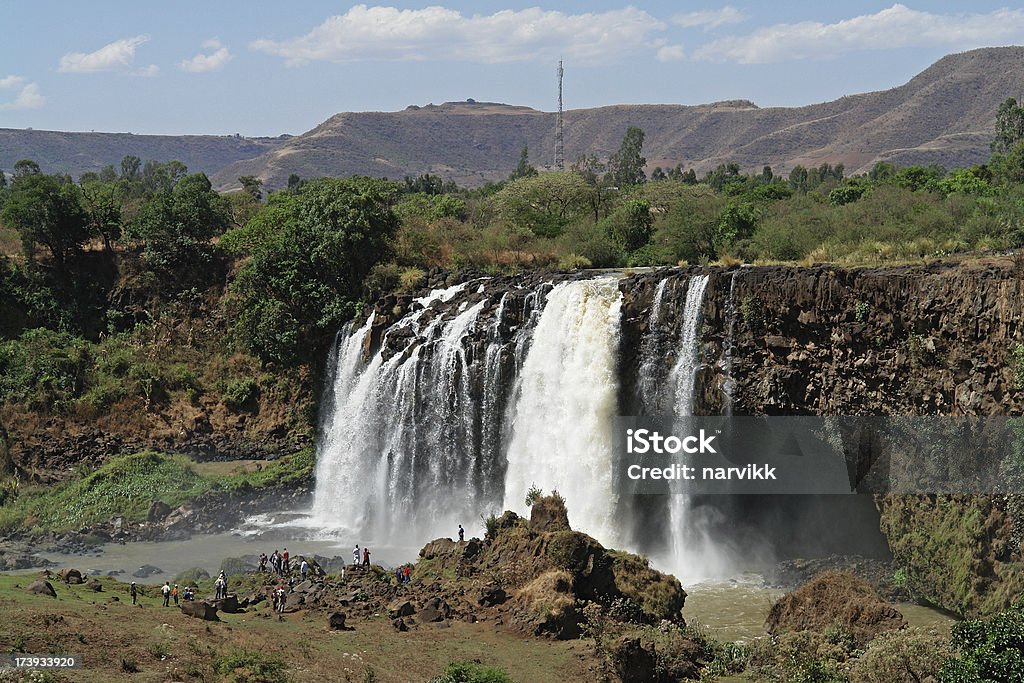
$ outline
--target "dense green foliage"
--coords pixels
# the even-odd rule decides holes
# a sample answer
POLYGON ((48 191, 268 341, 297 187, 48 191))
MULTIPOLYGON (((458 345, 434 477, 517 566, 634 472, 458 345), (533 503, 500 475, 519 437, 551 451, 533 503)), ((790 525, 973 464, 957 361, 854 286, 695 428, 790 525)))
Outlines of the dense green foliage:
POLYGON ((262 358, 284 364, 316 359, 341 324, 353 316, 367 276, 375 265, 390 254, 390 243, 399 223, 391 207, 398 189, 390 183, 363 178, 318 180, 305 186, 296 194, 274 195, 266 213, 259 214, 245 226, 224 236, 223 247, 248 256, 230 288, 237 300, 238 318, 235 326, 245 346, 262 358))
POLYGON ((995 614, 987 619, 968 620, 955 624, 952 629, 951 645, 959 651, 959 655, 948 660, 940 672, 940 679, 946 683, 1008 683, 1024 680, 1024 603, 1017 603, 1013 607, 995 614))
POLYGON ((940 167, 877 165, 867 175, 848 177, 842 165, 798 166, 781 175, 767 166, 752 174, 729 162, 698 176, 691 168, 656 169, 645 179, 642 129, 629 127, 618 150, 607 159, 581 157, 567 171, 537 172, 524 147, 510 180, 467 191, 430 173, 394 182, 364 178, 305 180, 294 175, 283 190, 266 193, 259 178, 241 177, 244 190, 222 197, 203 174, 190 174, 182 163, 145 161, 132 157, 79 178, 44 174, 32 160, 21 160, 0 186, 0 380, 0 401, 34 410, 102 414, 123 399, 137 398, 149 409, 181 396, 194 403, 214 396, 232 411, 256 410, 276 376, 295 368, 316 368, 336 330, 367 301, 392 291, 415 292, 431 269, 471 267, 499 273, 534 267, 563 268, 650 266, 712 262, 828 261, 852 264, 910 261, 962 254, 986 254, 1024 247, 1024 114, 1010 98, 1000 109, 991 163, 948 172, 940 167))
POLYGON ((256 471, 225 475, 202 475, 190 460, 184 457, 145 452, 113 458, 98 468, 71 481, 54 486, 20 488, 15 497, 0 507, 0 530, 37 527, 49 530, 73 530, 85 525, 108 521, 113 514, 120 514, 130 521, 143 521, 153 500, 161 500, 173 507, 186 503, 205 493, 236 493, 268 488, 288 487, 308 479, 312 474, 314 463, 312 451, 307 450, 272 461, 256 471))

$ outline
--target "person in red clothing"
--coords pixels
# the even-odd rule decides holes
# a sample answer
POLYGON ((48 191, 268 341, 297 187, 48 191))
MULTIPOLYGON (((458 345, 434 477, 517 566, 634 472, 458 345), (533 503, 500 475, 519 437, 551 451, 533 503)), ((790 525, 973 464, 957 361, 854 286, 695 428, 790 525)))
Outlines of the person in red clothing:
POLYGON ((363 555, 363 567, 370 567, 370 552, 368 548, 364 548, 363 555))
POLYGON ((284 548, 282 554, 283 570, 286 574, 290 570, 289 555, 287 548, 284 548))
POLYGON ((407 564, 404 568, 404 583, 410 583, 411 566, 407 564))

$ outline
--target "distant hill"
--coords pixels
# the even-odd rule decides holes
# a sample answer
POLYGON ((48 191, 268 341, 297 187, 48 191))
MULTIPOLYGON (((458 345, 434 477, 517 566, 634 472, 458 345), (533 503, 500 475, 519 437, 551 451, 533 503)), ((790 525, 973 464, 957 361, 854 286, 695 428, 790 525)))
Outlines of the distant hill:
MULTIPOLYGON (((628 126, 643 128, 648 169, 681 165, 703 171, 725 162, 735 162, 748 171, 771 165, 776 173, 787 173, 794 165, 845 164, 848 173, 866 170, 882 159, 899 164, 936 163, 953 168, 987 160, 996 110, 1005 97, 1024 95, 1024 47, 986 48, 944 57, 903 86, 807 106, 761 108, 743 99, 696 106, 666 105, 621 105, 565 112, 565 159, 570 162, 586 153, 606 157, 616 150, 628 126)), ((193 169, 212 172, 215 185, 222 189, 238 188, 238 175, 257 175, 271 188, 282 187, 293 172, 303 177, 361 174, 395 178, 427 172, 470 186, 506 177, 517 162, 522 144, 529 145, 531 161, 540 167, 552 163, 556 114, 526 107, 471 101, 411 107, 399 112, 338 113, 303 135, 270 139, 199 136, 145 136, 0 130, 0 166, 7 168, 19 157, 35 158, 47 170, 66 170, 74 174, 119 160, 127 152, 148 159, 180 159, 193 169)))
POLYGON ((180 160, 192 171, 203 171, 211 175, 238 160, 252 158, 270 151, 287 140, 289 136, 274 138, 249 138, 238 136, 189 135, 178 136, 162 135, 137 135, 129 133, 91 133, 0 128, 0 169, 11 170, 16 161, 27 158, 38 162, 44 172, 66 172, 77 178, 84 171, 97 171, 109 163, 119 169, 122 158, 127 155, 135 155, 144 161, 151 160, 161 161, 180 160))
MULTIPOLYGON (((843 163, 849 172, 868 169, 879 159, 901 164, 936 162, 951 168, 987 160, 997 107, 1007 96, 1024 94, 1024 47, 983 48, 945 57, 904 85, 885 91, 849 96, 830 102, 794 108, 760 108, 744 99, 697 106, 663 105, 621 105, 565 112, 565 156, 568 162, 586 153, 605 157, 616 150, 628 126, 637 125, 645 131, 644 151, 649 167, 682 165, 703 171, 724 162, 735 162, 745 169, 759 169, 766 163, 783 174, 797 164, 843 163)), ((292 172, 303 176, 364 174, 393 177, 430 172, 470 186, 506 177, 516 164, 522 144, 527 144, 534 164, 550 164, 554 148, 555 114, 491 103, 462 102, 411 108, 391 113, 342 113, 254 159, 236 162, 217 175, 214 182, 230 187, 239 175, 258 175, 270 186, 280 186, 292 172)))

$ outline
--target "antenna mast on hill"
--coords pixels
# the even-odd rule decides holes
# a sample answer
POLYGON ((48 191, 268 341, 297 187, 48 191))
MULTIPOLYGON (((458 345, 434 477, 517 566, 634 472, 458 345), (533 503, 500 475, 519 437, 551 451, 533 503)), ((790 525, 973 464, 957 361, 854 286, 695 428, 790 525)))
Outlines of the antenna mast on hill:
POLYGON ((563 122, 563 105, 562 86, 564 70, 562 60, 559 60, 558 67, 558 109, 556 123, 555 152, 555 167, 559 170, 564 170, 563 122))

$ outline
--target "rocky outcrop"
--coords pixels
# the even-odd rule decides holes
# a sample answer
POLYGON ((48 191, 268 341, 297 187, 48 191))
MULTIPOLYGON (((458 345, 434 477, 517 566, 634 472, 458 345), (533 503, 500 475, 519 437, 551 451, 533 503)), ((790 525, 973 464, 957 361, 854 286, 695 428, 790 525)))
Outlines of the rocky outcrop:
POLYGON ((765 625, 769 633, 810 631, 820 633, 831 627, 840 627, 849 633, 861 648, 879 633, 905 628, 907 624, 901 613, 890 604, 883 601, 875 590, 865 581, 849 573, 830 571, 818 575, 774 603, 769 612, 765 625))
MULTIPOLYGON (((1024 339, 1024 273, 1018 260, 1008 258, 881 268, 859 268, 774 266, 664 269, 622 279, 621 414, 637 414, 643 351, 655 348, 669 369, 676 361, 682 306, 692 276, 707 275, 700 332, 702 362, 697 376, 698 414, 771 415, 936 415, 970 416, 1015 415, 1024 410, 1024 392, 1017 382, 1013 351, 1024 339), (658 326, 649 324, 656 293, 665 282, 658 326)), ((888 497, 878 500, 880 527, 906 577, 907 591, 934 604, 966 615, 1003 608, 1023 587, 1024 570, 1019 544, 1024 519, 1013 519, 1014 501, 1001 497, 888 497)), ((738 503, 742 519, 758 518, 757 500, 738 503)), ((786 507, 780 514, 793 520, 801 511, 786 507)), ((865 538, 870 530, 863 528, 853 536, 865 538)))
POLYGON ((703 362, 698 381, 702 414, 718 414, 728 407, 737 415, 783 414, 790 415, 1006 415, 1024 410, 1024 392, 1016 388, 1010 354, 1024 333, 1024 280, 1013 262, 991 261, 880 268, 793 267, 785 266, 667 269, 623 279, 623 378, 635 387, 638 359, 657 285, 669 278, 661 317, 663 327, 650 333, 664 334, 680 324, 681 303, 690 278, 697 273, 709 276, 702 313, 703 362), (726 393, 727 379, 736 387, 726 393))
MULTIPOLYGON (((682 623, 681 611, 686 595, 676 578, 651 569, 645 559, 623 552, 606 549, 594 539, 569 527, 564 501, 553 495, 533 501, 533 513, 529 522, 509 511, 491 521, 489 537, 482 542, 475 539, 461 543, 440 539, 428 543, 421 551, 414 575, 423 582, 436 582, 446 590, 458 593, 460 605, 468 594, 474 598, 469 612, 483 608, 496 609, 509 624, 526 633, 562 639, 576 638, 580 635, 585 605, 594 604, 641 623, 657 623, 662 619, 682 623)), ((415 616, 424 619, 422 611, 415 616)))
POLYGON ((185 615, 203 620, 214 621, 219 621, 217 614, 217 607, 214 605, 202 600, 197 600, 193 601, 185 601, 180 604, 180 609, 185 615))
POLYGON ((56 592, 52 584, 48 581, 40 579, 30 583, 25 589, 28 593, 40 595, 44 595, 56 598, 56 592))

